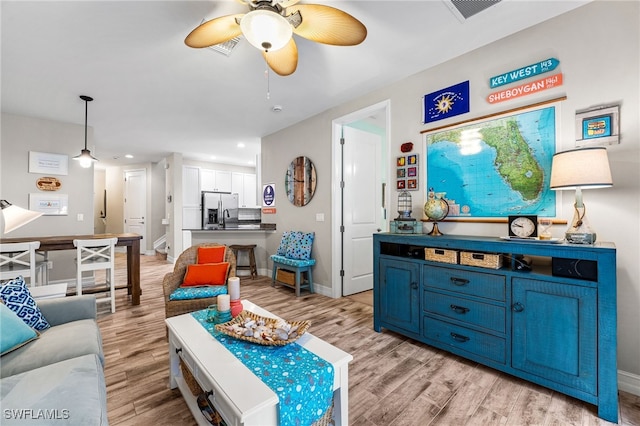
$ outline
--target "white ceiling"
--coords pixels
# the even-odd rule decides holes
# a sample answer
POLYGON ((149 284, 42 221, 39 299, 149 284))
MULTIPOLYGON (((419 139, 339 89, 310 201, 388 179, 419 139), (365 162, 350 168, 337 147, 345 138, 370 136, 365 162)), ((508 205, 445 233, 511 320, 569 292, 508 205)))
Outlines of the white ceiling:
MULTIPOLYGON (((265 64, 259 51, 243 39, 229 57, 208 49, 191 49, 184 44, 185 36, 203 20, 246 11, 246 6, 235 1, 1 1, 1 98, 3 112, 84 125, 84 103, 78 95, 88 95, 95 99, 88 107, 88 124, 94 129, 95 147, 89 146, 101 166, 158 161, 171 152, 181 152, 187 158, 246 166, 260 152, 260 138, 349 100, 582 5, 589 1, 505 0, 464 21, 458 19, 443 0, 416 1, 314 1, 342 9, 363 22, 369 31, 366 40, 358 46, 340 47, 318 44, 295 36, 299 51, 298 70, 291 76, 281 77, 271 72, 266 79, 265 64), (271 111, 274 105, 282 106, 282 112, 271 111), (236 148, 239 141, 247 146, 243 149, 236 148), (132 154, 134 159, 124 159, 125 154, 132 154)), ((82 133, 78 141, 78 153, 84 144, 82 133)), ((438 89, 425 83, 425 92, 438 89)))

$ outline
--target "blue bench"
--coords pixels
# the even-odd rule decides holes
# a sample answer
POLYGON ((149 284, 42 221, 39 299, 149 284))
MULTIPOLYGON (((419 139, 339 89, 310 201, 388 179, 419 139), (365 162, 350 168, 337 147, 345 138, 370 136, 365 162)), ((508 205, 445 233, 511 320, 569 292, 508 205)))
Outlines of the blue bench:
POLYGON ((282 270, 290 272, 294 274, 294 282, 296 298, 300 296, 300 290, 304 288, 308 289, 310 293, 314 293, 313 286, 313 281, 312 268, 315 264, 316 260, 310 257, 314 236, 313 232, 307 233, 296 231, 284 231, 281 242, 276 254, 269 257, 273 261, 272 276, 272 287, 277 283, 281 283, 287 285, 292 285, 291 283, 278 280, 278 270, 282 270))

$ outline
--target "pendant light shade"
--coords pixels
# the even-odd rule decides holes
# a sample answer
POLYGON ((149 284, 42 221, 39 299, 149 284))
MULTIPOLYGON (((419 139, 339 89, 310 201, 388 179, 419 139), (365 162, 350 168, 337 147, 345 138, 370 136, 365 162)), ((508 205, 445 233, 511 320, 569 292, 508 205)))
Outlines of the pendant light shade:
POLYGON ((6 200, 0 200, 0 206, 2 213, 4 224, 4 233, 8 233, 40 217, 43 213, 24 209, 20 207, 13 205, 6 200))
POLYGON ((72 158, 76 160, 80 161, 80 166, 84 168, 89 168, 93 163, 98 161, 98 159, 92 156, 90 150, 87 149, 87 125, 88 107, 88 103, 94 99, 88 96, 82 95, 80 97, 85 103, 85 128, 84 149, 81 150, 81 154, 72 158))

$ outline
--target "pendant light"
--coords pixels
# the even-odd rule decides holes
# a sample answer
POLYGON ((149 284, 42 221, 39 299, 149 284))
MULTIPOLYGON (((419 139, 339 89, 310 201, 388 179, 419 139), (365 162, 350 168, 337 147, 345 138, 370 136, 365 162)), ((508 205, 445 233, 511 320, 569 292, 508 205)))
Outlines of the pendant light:
POLYGON ((81 154, 72 158, 76 160, 80 161, 80 167, 87 168, 91 167, 92 163, 98 161, 98 159, 92 156, 90 152, 87 148, 87 125, 88 107, 88 103, 94 99, 88 96, 82 95, 80 97, 85 103, 85 136, 84 149, 81 150, 81 154))

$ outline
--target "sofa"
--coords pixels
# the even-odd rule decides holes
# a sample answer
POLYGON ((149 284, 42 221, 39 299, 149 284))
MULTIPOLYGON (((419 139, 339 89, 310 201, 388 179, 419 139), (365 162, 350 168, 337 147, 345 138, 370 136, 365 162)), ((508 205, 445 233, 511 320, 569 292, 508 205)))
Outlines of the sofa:
MULTIPOLYGON (((37 307, 50 326, 37 332, 35 337, 20 346, 5 353, 0 357, 0 397, 2 408, 0 424, 5 425, 108 425, 106 398, 106 386, 103 369, 104 356, 100 331, 96 321, 96 301, 93 295, 84 295, 52 299, 37 300, 37 307)), ((3 327, 11 324, 4 309, 2 332, 5 336, 11 332, 3 327)), ((2 301, 8 305, 7 300, 2 301)))

